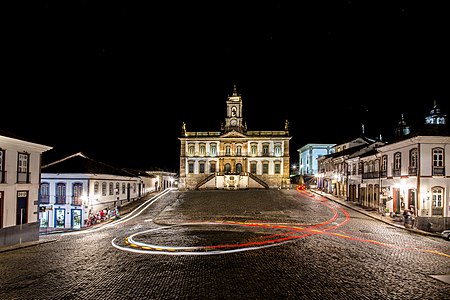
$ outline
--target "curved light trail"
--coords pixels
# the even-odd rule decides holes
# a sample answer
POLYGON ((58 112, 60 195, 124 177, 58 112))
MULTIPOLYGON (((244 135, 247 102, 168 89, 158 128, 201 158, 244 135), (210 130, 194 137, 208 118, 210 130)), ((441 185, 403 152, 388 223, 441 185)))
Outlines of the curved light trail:
MULTIPOLYGON (((324 234, 359 242, 372 243, 370 244, 402 250, 411 250, 438 255, 450 258, 449 254, 430 249, 423 249, 412 247, 402 247, 387 243, 370 239, 366 239, 332 231, 347 223, 350 219, 349 213, 342 207, 337 208, 330 204, 329 200, 321 196, 317 197, 309 192, 304 190, 298 190, 299 193, 304 193, 310 196, 312 200, 328 208, 334 214, 331 218, 322 222, 312 225, 300 224, 288 224, 255 222, 242 222, 221 220, 213 222, 202 222, 192 221, 169 226, 164 226, 139 232, 126 237, 120 243, 117 237, 111 241, 112 246, 120 250, 136 253, 166 255, 209 255, 233 253, 261 249, 281 245, 302 238, 318 234, 324 234), (183 246, 172 246, 155 244, 138 241, 139 236, 164 230, 189 227, 190 226, 225 226, 252 227, 279 231, 272 234, 263 235, 259 234, 250 241, 215 245, 183 246), (343 220, 339 223, 335 223, 339 218, 340 212, 343 216, 343 220)), ((62 235, 78 234, 97 231, 106 228, 112 227, 135 218, 156 201, 175 188, 170 188, 155 196, 143 203, 129 214, 121 219, 104 225, 98 228, 76 232, 66 233, 62 235)))

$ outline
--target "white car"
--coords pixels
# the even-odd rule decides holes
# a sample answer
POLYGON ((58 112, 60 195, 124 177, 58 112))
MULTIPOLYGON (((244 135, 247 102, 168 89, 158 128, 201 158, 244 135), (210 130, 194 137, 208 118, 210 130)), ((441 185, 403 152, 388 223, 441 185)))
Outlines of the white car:
POLYGON ((441 236, 445 239, 449 241, 450 241, 450 230, 445 230, 441 232, 441 236))

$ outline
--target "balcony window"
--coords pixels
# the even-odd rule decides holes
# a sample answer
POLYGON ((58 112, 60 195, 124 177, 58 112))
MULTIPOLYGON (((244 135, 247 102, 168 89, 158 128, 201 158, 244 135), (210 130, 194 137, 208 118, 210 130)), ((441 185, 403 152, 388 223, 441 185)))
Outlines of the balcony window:
POLYGON ((64 183, 57 183, 56 186, 56 195, 55 204, 65 204, 66 202, 66 184, 64 183))
POLYGON ((48 204, 50 203, 49 194, 49 183, 43 182, 45 183, 41 183, 40 192, 40 203, 43 204, 48 204))
POLYGON ((107 194, 107 184, 106 182, 102 182, 102 196, 106 196, 107 194))
POLYGON ((76 206, 78 206, 82 205, 82 200, 81 196, 82 196, 83 187, 82 183, 74 183, 73 186, 73 199, 72 204, 76 206))
POLYGON ((98 195, 99 193, 99 182, 95 182, 94 185, 94 195, 98 195))
POLYGON ((443 213, 443 200, 444 192, 443 188, 439 187, 434 187, 432 190, 432 215, 442 215, 443 213))
POLYGON ((109 185, 109 195, 114 195, 114 186, 112 182, 110 182, 109 185))
POLYGON ((432 150, 433 160, 433 176, 443 176, 445 175, 444 162, 444 150, 441 148, 435 148, 432 150))
POLYGON ((20 183, 30 183, 29 178, 30 178, 28 170, 29 170, 29 154, 25 153, 20 153, 18 154, 17 173, 17 182, 20 183))
POLYGON ((4 169, 5 171, 5 150, 1 149, 0 150, 0 183, 6 183, 6 175, 4 169))

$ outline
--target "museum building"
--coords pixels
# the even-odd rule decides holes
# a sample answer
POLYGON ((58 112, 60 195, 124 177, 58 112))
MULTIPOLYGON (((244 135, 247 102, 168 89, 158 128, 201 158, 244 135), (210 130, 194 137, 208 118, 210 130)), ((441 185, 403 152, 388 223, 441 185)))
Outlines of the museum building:
POLYGON ((202 189, 225 189, 282 188, 290 186, 290 168, 289 145, 290 140, 288 119, 285 122, 283 131, 248 131, 242 112, 243 103, 241 95, 237 93, 235 85, 233 92, 226 102, 226 113, 225 122, 221 124, 220 131, 196 132, 187 131, 185 122, 183 122, 180 140, 180 160, 179 189, 189 190, 202 189))

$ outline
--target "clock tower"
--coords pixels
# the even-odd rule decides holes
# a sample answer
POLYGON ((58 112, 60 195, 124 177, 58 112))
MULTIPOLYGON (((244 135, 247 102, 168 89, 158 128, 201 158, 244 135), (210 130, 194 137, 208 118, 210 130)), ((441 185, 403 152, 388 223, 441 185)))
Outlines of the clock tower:
POLYGON ((225 120, 225 126, 221 128, 224 132, 228 132, 234 130, 242 133, 246 132, 246 124, 244 124, 242 116, 242 99, 240 95, 239 96, 236 89, 236 85, 234 85, 233 93, 231 97, 230 95, 226 103, 227 105, 227 114, 225 120))

